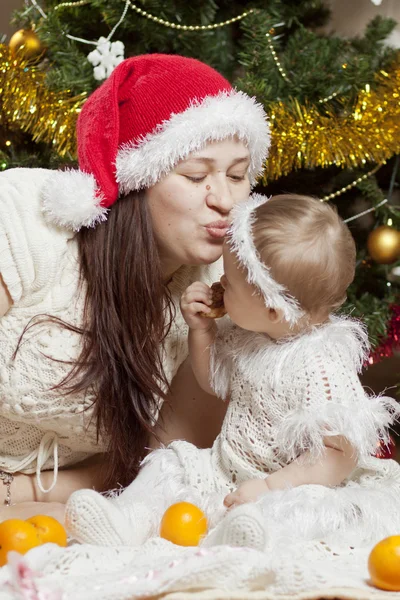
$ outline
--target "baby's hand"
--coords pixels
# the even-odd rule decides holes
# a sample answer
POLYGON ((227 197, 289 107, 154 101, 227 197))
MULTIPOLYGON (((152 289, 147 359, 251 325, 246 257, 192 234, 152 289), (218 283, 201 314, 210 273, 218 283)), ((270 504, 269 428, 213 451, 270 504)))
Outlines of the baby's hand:
POLYGON ((224 505, 229 509, 244 503, 254 502, 269 491, 267 481, 264 477, 263 479, 255 479, 249 480, 240 485, 235 491, 227 495, 224 500, 224 505))
POLYGON ((210 312, 209 306, 212 302, 212 295, 211 288, 202 282, 195 282, 189 286, 182 295, 180 305, 183 317, 190 328, 199 330, 203 329, 205 330, 210 328, 210 319, 200 316, 199 313, 205 313, 210 312))

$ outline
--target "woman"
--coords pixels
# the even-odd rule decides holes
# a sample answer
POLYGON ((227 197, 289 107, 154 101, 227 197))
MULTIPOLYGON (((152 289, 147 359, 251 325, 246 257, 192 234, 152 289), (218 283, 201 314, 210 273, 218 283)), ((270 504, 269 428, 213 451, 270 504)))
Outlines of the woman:
POLYGON ((16 505, 0 510, 0 519, 27 516, 35 512, 62 514, 61 505, 75 488, 125 485, 133 479, 152 435, 152 445, 179 437, 208 446, 217 433, 224 412, 218 404, 199 393, 187 362, 186 327, 177 308, 182 291, 195 279, 211 283, 219 278, 222 243, 233 205, 247 199, 251 185, 262 170, 269 142, 268 126, 261 106, 243 93, 234 91, 224 78, 208 66, 193 59, 166 55, 144 55, 125 60, 85 103, 77 125, 79 171, 11 170, 0 175, 1 228, 0 429, 0 500, 16 505), (164 399, 163 418, 156 420, 164 399))

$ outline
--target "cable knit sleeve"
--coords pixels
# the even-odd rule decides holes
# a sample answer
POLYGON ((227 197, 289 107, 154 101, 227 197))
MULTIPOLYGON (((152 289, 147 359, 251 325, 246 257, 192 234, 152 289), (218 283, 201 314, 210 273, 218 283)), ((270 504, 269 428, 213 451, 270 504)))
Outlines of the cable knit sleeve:
POLYGON ((286 459, 290 461, 307 451, 311 452, 312 459, 318 459, 324 451, 324 437, 335 436, 345 436, 357 453, 359 459, 363 459, 375 453, 379 442, 388 443, 388 429, 400 415, 399 404, 392 398, 380 396, 369 396, 362 387, 358 375, 368 354, 368 338, 364 329, 357 321, 338 317, 332 324, 322 329, 320 334, 293 346, 297 356, 291 355, 293 371, 289 370, 292 389, 289 388, 290 407, 280 423, 276 434, 279 445, 286 459))
POLYGON ((0 272, 16 307, 23 307, 37 304, 45 297, 52 287, 62 257, 66 250, 68 239, 73 236, 71 232, 46 223, 41 208, 41 192, 44 183, 51 176, 52 170, 19 168, 8 170, 0 174, 0 272))

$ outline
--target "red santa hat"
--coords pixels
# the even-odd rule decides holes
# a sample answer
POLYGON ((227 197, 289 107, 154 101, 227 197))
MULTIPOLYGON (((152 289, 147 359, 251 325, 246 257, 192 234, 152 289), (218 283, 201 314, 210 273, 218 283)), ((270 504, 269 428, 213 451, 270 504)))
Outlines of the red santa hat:
POLYGON ((193 152, 202 149, 208 142, 221 140, 234 136, 245 142, 250 152, 250 177, 253 184, 262 170, 269 146, 269 126, 262 106, 243 92, 234 90, 227 80, 209 66, 197 60, 176 55, 149 54, 129 58, 118 65, 111 75, 86 101, 78 119, 77 128, 79 170, 57 171, 50 176, 43 193, 43 208, 47 219, 64 227, 78 230, 83 226, 93 226, 106 219, 107 212, 120 195, 152 186, 173 169, 177 163, 193 152))

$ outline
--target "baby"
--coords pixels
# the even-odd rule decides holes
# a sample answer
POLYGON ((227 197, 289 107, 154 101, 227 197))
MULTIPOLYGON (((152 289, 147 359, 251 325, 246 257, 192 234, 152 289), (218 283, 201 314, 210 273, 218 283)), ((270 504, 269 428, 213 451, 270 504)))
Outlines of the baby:
POLYGON ((357 321, 331 314, 343 303, 355 270, 355 246, 351 233, 332 207, 308 196, 286 195, 267 198, 255 194, 249 201, 234 207, 232 224, 223 248, 224 274, 221 279, 227 316, 218 323, 206 317, 212 301, 211 289, 199 281, 187 288, 181 300, 181 310, 189 328, 189 352, 194 373, 203 390, 230 401, 221 432, 211 449, 201 450, 186 442, 177 441, 148 455, 136 480, 117 497, 110 500, 88 489, 73 493, 66 507, 66 521, 70 534, 80 541, 97 544, 136 545, 157 534, 163 511, 178 499, 195 502, 207 513, 212 528, 202 543, 206 545, 226 544, 260 549, 281 540, 320 540, 358 544, 370 543, 400 529, 398 501, 400 490, 400 467, 393 461, 383 461, 373 456, 379 443, 388 441, 388 428, 400 412, 396 401, 385 397, 368 397, 357 378, 368 353, 367 333, 357 321))

